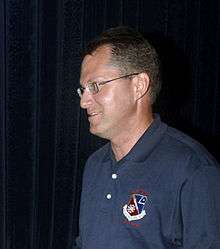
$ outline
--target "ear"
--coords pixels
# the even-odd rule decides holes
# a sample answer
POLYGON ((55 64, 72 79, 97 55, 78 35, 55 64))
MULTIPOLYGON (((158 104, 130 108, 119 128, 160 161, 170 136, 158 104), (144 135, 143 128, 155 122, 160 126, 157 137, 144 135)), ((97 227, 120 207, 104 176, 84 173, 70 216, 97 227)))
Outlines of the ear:
POLYGON ((150 86, 150 80, 148 74, 145 72, 138 74, 134 79, 135 94, 136 100, 137 100, 141 98, 146 94, 147 94, 148 91, 150 86))

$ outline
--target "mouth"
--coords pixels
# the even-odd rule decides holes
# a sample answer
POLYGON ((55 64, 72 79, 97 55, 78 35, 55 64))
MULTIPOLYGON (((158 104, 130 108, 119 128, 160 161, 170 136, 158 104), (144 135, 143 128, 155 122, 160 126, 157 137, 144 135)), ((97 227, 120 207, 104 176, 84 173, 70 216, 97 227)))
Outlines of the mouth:
POLYGON ((88 117, 93 117, 98 115, 98 113, 94 112, 92 113, 88 113, 88 117))
POLYGON ((88 118, 89 122, 98 122, 100 115, 100 113, 94 112, 90 113, 88 113, 88 118))

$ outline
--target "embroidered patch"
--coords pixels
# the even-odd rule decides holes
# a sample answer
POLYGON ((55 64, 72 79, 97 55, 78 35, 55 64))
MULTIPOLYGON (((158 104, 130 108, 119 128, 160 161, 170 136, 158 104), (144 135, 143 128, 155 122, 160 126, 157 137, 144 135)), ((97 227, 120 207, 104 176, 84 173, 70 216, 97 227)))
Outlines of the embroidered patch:
POLYGON ((147 196, 142 194, 134 193, 136 194, 132 194, 130 199, 128 203, 129 204, 124 205, 123 209, 123 213, 128 220, 128 221, 132 221, 141 219, 146 215, 146 211, 144 209, 145 205, 147 201, 147 196))

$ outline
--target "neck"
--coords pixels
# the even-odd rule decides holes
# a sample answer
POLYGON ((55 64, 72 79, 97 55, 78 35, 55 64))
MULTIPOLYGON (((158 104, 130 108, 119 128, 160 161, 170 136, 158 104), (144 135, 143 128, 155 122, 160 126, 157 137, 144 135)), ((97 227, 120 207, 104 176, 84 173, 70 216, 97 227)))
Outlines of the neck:
POLYGON ((121 160, 124 156, 126 156, 133 147, 144 133, 149 127, 153 121, 153 115, 151 115, 149 116, 144 118, 138 122, 134 122, 136 123, 131 127, 126 129, 116 137, 115 138, 111 140, 111 144, 113 152, 117 161, 121 160))

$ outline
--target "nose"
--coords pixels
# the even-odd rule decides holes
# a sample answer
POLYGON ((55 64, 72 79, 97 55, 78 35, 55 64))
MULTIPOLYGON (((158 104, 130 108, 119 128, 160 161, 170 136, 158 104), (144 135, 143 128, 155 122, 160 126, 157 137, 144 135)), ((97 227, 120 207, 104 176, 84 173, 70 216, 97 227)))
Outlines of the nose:
POLYGON ((84 91, 84 92, 81 97, 80 101, 80 105, 82 109, 87 109, 92 103, 93 99, 92 94, 91 95, 88 91, 84 91))

